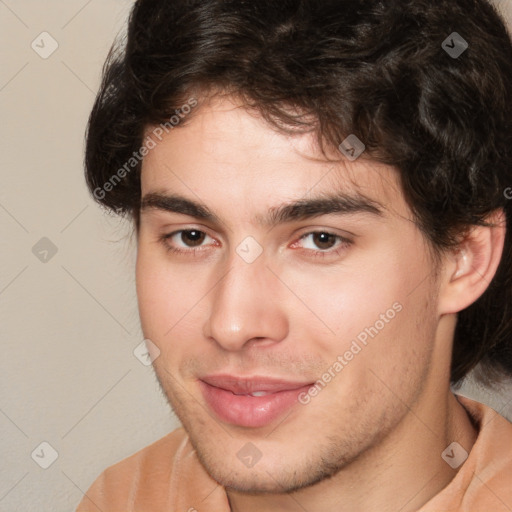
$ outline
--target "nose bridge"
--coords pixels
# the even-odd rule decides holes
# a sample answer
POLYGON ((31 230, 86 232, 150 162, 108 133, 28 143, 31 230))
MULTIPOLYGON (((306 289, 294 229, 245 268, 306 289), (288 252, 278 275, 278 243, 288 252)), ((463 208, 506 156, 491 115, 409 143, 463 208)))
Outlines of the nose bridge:
POLYGON ((275 277, 266 267, 266 260, 261 254, 254 259, 244 257, 245 253, 239 249, 247 249, 246 245, 241 244, 230 256, 228 264, 229 272, 218 283, 212 292, 210 314, 205 326, 205 335, 213 339, 227 350, 239 350, 249 341, 256 339, 279 342, 286 336, 288 324, 283 305, 279 303, 275 277))

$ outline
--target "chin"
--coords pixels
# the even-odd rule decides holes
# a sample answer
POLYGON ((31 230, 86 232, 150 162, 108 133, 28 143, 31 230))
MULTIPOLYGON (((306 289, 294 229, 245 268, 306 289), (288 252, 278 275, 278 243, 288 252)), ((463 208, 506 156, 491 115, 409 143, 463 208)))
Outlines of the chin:
POLYGON ((273 478, 265 469, 257 471, 249 470, 243 473, 234 472, 229 472, 228 468, 218 470, 212 469, 207 469, 210 475, 221 485, 226 488, 240 493, 256 495, 271 494, 279 494, 293 492, 314 484, 317 481, 313 481, 298 479, 296 475, 293 479, 287 478, 283 478, 283 474, 279 475, 279 480, 273 478))
POLYGON ((245 468, 234 454, 231 464, 225 454, 213 453, 209 449, 207 453, 199 447, 196 452, 203 466, 211 477, 218 483, 224 487, 240 493, 259 495, 260 494, 279 494, 293 492, 316 484, 336 474, 344 465, 330 463, 321 460, 316 463, 299 462, 292 457, 287 462, 282 456, 277 464, 273 461, 269 461, 265 464, 263 460, 259 462, 252 468, 245 468))

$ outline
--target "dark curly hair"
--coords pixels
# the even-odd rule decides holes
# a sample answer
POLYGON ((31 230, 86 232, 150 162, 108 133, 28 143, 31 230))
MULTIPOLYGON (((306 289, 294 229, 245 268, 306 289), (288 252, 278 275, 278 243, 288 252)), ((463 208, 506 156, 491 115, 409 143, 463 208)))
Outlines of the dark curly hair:
MULTIPOLYGON (((186 110, 183 106, 220 92, 237 96, 279 130, 315 133, 322 148, 338 146, 349 134, 354 134, 366 144, 366 157, 398 168, 404 194, 418 225, 437 254, 456 246, 471 225, 488 225, 485 218, 496 209, 504 209, 508 226, 512 226, 512 79, 512 42, 502 19, 487 0, 255 0, 138 0, 132 9, 126 41, 116 42, 105 64, 102 84, 89 120, 86 144, 86 181, 96 200, 113 212, 132 215, 138 230, 141 155, 147 128, 165 122, 186 110), (459 42, 461 38, 469 44, 463 53, 459 42)), ((458 314, 450 381, 457 383, 480 362, 480 379, 493 383, 512 373, 512 231, 508 228, 503 257, 495 277, 484 294, 474 304, 458 314)), ((195 112, 179 120, 184 124, 195 112)))

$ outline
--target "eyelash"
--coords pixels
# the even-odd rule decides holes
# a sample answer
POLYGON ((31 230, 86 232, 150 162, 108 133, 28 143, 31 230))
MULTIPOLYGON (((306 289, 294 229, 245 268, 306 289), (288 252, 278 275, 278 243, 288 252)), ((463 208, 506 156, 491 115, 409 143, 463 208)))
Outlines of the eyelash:
POLYGON ((171 233, 162 235, 158 240, 163 244, 165 249, 169 252, 182 255, 187 255, 196 256, 197 253, 205 250, 201 247, 193 247, 186 249, 181 249, 173 246, 169 244, 169 239, 178 234, 193 231, 206 234, 208 236, 207 234, 200 230, 192 229, 184 229, 182 230, 178 230, 171 233))
MULTIPOLYGON (((340 255, 341 251, 349 247, 353 242, 349 239, 333 233, 323 230, 317 230, 305 233, 297 240, 300 241, 312 235, 319 234, 325 234, 335 237, 339 243, 332 248, 325 250, 319 250, 305 249, 303 250, 316 258, 324 258, 333 255, 340 255)), ((176 235, 187 232, 194 231, 207 235, 204 231, 193 229, 184 229, 182 230, 178 230, 171 233, 162 235, 159 240, 168 252, 181 255, 189 255, 193 257, 197 255, 197 253, 204 251, 203 246, 193 247, 186 249, 181 249, 174 246, 169 243, 169 240, 176 235)), ((292 245, 298 244, 295 241, 292 245)))

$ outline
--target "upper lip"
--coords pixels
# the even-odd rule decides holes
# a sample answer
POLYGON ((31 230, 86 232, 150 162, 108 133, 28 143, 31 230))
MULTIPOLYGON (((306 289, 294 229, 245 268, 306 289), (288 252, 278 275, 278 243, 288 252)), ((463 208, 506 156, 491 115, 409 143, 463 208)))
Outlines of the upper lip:
POLYGON ((211 375, 199 379, 212 386, 230 391, 236 394, 249 394, 260 391, 264 392, 273 393, 298 389, 313 383, 309 382, 294 382, 281 379, 257 376, 249 377, 240 377, 229 375, 211 375))

